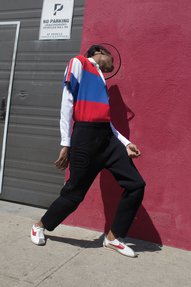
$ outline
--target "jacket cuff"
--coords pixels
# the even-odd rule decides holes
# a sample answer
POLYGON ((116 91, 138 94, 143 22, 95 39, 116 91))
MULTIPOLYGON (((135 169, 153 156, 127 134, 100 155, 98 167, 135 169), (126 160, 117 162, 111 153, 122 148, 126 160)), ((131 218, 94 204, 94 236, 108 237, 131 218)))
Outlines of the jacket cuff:
POLYGON ((71 143, 71 139, 69 138, 65 139, 61 140, 61 141, 60 145, 63 146, 65 146, 70 147, 71 143))

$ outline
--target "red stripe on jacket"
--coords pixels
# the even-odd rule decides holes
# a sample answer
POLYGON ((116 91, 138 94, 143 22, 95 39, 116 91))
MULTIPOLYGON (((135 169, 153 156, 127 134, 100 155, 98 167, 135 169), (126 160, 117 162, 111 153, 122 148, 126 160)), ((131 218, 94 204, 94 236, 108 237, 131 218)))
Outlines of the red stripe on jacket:
POLYGON ((94 102, 90 102, 81 100, 79 101, 77 101, 74 105, 74 121, 81 121, 100 122, 109 122, 110 120, 110 108, 108 104, 94 102))

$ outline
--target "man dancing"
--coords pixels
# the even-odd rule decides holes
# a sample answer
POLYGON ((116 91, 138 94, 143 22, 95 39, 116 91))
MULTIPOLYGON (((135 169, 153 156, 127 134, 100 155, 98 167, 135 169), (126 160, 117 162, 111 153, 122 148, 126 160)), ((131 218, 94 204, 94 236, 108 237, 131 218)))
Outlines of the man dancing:
POLYGON ((103 246, 115 250, 121 254, 132 257, 136 257, 136 253, 121 240, 126 236, 143 198, 145 183, 135 166, 132 159, 140 156, 140 152, 138 148, 115 129, 111 122, 110 115, 109 97, 103 73, 108 73, 114 71, 113 58, 110 52, 104 47, 100 45, 94 45, 89 48, 86 57, 79 55, 71 59, 65 71, 61 110, 60 128, 61 132, 61 144, 62 148, 58 159, 55 163, 58 169, 65 169, 69 163, 70 172, 70 176, 62 189, 59 197, 55 200, 41 219, 41 220, 34 224, 31 231, 31 238, 32 242, 38 245, 44 245, 46 241, 44 233, 45 229, 52 231, 70 214, 75 211, 84 198, 88 190, 98 173, 105 168, 111 172, 119 184, 124 190, 112 224, 110 230, 105 236, 103 246), (74 121, 72 136, 71 134, 72 118, 74 121))

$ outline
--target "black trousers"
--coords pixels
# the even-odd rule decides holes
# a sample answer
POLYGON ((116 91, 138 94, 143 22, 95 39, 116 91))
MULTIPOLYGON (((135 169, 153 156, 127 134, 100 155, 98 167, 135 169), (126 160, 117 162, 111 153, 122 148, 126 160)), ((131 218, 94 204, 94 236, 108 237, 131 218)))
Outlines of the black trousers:
POLYGON ((70 159, 70 177, 62 189, 59 197, 55 200, 41 219, 45 228, 50 231, 60 224, 66 217, 74 211, 83 200, 88 190, 98 173, 105 168, 111 172, 119 184, 124 190, 113 222, 110 230, 118 237, 125 237, 141 203, 143 198, 145 183, 135 166, 133 162, 128 155, 125 147, 116 137, 112 131, 109 123, 97 123, 75 122, 71 140, 70 159))

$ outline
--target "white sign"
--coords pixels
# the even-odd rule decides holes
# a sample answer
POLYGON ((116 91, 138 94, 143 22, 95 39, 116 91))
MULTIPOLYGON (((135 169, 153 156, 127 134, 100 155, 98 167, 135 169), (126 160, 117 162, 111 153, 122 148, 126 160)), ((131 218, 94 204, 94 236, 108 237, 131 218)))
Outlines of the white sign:
POLYGON ((44 0, 43 4, 40 29, 39 38, 41 40, 47 40, 66 39, 70 39, 71 37, 71 28, 73 12, 74 0, 44 0))

